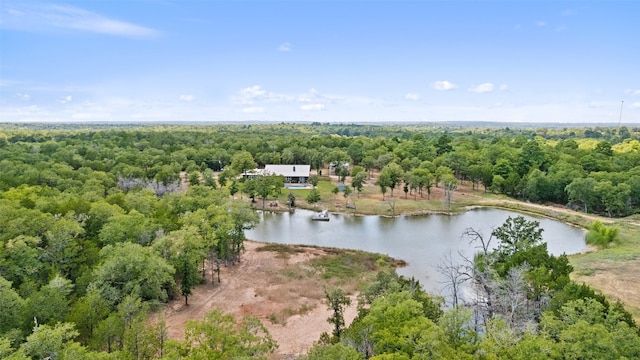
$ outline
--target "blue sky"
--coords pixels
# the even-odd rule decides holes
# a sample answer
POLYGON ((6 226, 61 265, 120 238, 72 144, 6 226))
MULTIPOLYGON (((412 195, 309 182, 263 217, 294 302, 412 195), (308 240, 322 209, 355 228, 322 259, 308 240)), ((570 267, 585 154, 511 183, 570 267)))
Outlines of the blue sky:
POLYGON ((74 1, 25 1, 1 0, 0 5, 0 121, 314 121, 331 122, 430 121, 589 122, 618 123, 622 104, 622 123, 640 123, 640 1, 285 1, 96 0, 74 1))

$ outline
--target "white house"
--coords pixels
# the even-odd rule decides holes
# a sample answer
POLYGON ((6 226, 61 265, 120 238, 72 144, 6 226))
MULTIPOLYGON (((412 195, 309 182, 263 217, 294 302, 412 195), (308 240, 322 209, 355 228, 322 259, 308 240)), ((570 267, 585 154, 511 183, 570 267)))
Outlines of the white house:
POLYGON ((243 174, 243 177, 250 178, 257 176, 280 175, 285 178, 285 183, 307 183, 310 175, 310 165, 302 165, 298 164, 292 165, 285 165, 267 164, 264 169, 255 169, 247 171, 243 174))

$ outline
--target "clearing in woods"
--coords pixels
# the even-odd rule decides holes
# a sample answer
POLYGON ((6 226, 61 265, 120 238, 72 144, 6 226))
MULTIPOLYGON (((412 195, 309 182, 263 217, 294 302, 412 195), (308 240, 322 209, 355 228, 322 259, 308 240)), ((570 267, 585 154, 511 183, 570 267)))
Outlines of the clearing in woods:
MULTIPOLYGON (((281 359, 306 353, 323 332, 331 333, 332 325, 326 321, 330 314, 324 299, 324 287, 332 286, 332 280, 323 279, 317 266, 312 265, 312 260, 324 256, 335 255, 335 250, 301 246, 275 247, 260 243, 245 241, 246 252, 242 255, 240 263, 234 266, 221 267, 221 283, 212 283, 210 269, 208 272, 206 283, 195 288, 186 307, 182 297, 171 302, 163 310, 170 338, 178 340, 183 339, 186 321, 203 318, 206 313, 216 308, 234 315, 239 319, 246 315, 256 316, 261 320, 279 346, 272 358, 281 359)), ((341 288, 352 294, 352 305, 345 310, 345 319, 348 325, 357 315, 355 294, 358 282, 363 278, 359 277, 340 284, 341 288)), ((371 274, 377 272, 372 269, 371 274)))

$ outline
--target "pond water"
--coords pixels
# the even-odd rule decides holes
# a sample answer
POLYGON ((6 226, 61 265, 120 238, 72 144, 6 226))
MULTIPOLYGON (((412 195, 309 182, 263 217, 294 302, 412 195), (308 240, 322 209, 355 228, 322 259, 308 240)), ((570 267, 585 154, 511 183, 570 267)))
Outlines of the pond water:
POLYGON ((551 219, 535 217, 497 209, 484 208, 469 211, 456 215, 439 215, 403 216, 394 218, 375 216, 357 216, 342 214, 331 214, 330 222, 320 222, 310 220, 315 212, 297 209, 294 213, 263 212, 261 221, 256 228, 246 232, 247 237, 252 240, 271 243, 298 244, 354 249, 387 254, 392 257, 408 261, 408 266, 398 269, 400 275, 413 276, 422 283, 426 291, 437 294, 441 294, 443 277, 436 268, 451 251, 454 261, 459 258, 458 250, 469 256, 477 251, 462 234, 469 227, 482 232, 487 240, 493 228, 502 225, 509 216, 523 215, 527 220, 538 220, 543 231, 543 240, 547 243, 549 251, 554 255, 578 253, 586 249, 584 230, 551 219))

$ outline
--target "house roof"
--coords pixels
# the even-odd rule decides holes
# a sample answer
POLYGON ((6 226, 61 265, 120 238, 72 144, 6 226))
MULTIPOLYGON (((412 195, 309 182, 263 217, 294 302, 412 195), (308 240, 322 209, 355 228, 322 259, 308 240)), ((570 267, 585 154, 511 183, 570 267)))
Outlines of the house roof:
POLYGON ((298 164, 294 165, 280 165, 266 164, 264 171, 265 173, 270 174, 281 175, 287 177, 310 177, 310 165, 302 165, 298 164))

